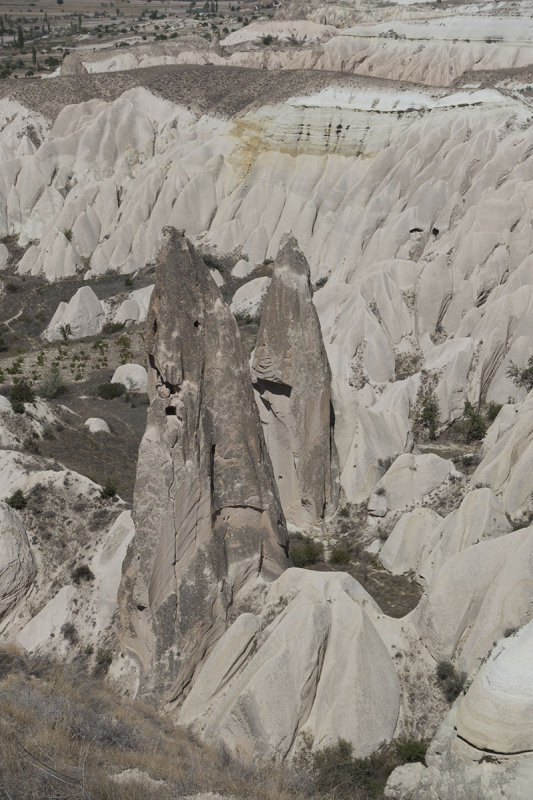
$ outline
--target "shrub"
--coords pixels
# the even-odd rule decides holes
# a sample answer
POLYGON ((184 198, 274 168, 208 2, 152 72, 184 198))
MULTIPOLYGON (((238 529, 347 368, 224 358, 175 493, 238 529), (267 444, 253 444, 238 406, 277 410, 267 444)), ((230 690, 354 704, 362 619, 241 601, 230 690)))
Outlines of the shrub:
POLYGON ((273 43, 273 39, 272 35, 268 34, 261 37, 261 42, 262 40, 263 45, 267 46, 272 44, 273 43))
POLYGON ((466 418, 467 425, 466 430, 466 435, 467 441, 480 440, 486 435, 486 426, 479 411, 468 401, 465 401, 464 414, 466 418))
POLYGON ((329 559, 330 563, 337 564, 341 564, 345 565, 350 563, 350 555, 349 551, 347 547, 343 545, 337 545, 332 548, 329 559))
POLYGON ((339 800, 369 800, 373 798, 382 798, 386 782, 392 771, 403 763, 413 763, 417 761, 424 761, 427 746, 425 742, 411 739, 401 739, 384 745, 366 758, 354 758, 352 744, 343 740, 312 753, 309 742, 300 756, 296 767, 305 768, 312 776, 314 789, 322 796, 333 797, 339 800))
POLYGON ((437 677, 440 683, 443 692, 448 702, 453 703, 463 690, 466 679, 466 673, 458 673, 453 665, 447 661, 442 661, 437 664, 437 677))
POLYGON ((63 232, 64 235, 67 240, 67 241, 71 242, 73 234, 72 229, 64 229, 63 232))
POLYGON ((106 399, 113 399, 120 396, 124 393, 125 389, 124 385, 120 383, 108 383, 99 385, 98 390, 98 394, 101 398, 106 399))
POLYGON ((88 565, 82 564, 75 568, 72 573, 72 579, 75 584, 79 585, 82 581, 89 582, 93 581, 95 577, 88 565))
POLYGON ((16 377, 10 389, 9 398, 11 402, 14 412, 19 413, 24 413, 25 410, 24 403, 30 403, 34 401, 35 395, 32 384, 29 380, 23 377, 16 377))
POLYGON ((58 364, 52 364, 49 371, 45 375, 39 385, 38 390, 39 395, 44 398, 51 399, 55 397, 64 390, 64 383, 62 379, 60 370, 58 364))
POLYGON ((124 280, 124 284, 126 287, 130 287, 133 286, 133 280, 131 276, 126 276, 124 280))
POLYGON ((436 434, 439 422, 439 405, 437 399, 433 392, 428 392, 423 399, 422 408, 419 418, 419 422, 426 428, 428 428, 429 438, 433 440, 436 438, 436 434))
POLYGON ((104 334, 112 334, 117 332, 121 330, 125 327, 125 322, 106 322, 101 329, 104 334))
POLYGON ((339 517, 346 519, 349 518, 350 514, 348 508, 344 507, 339 512, 339 517))
POLYGON ((62 338, 64 342, 68 342, 69 337, 72 335, 71 327, 69 323, 65 323, 60 326, 59 331, 62 338))
POLYGON ((21 510, 25 508, 27 504, 27 501, 21 489, 17 489, 10 497, 8 497, 5 501, 9 506, 17 510, 21 510))
POLYGON ((494 421, 502 407, 502 405, 498 403, 491 402, 487 408, 487 416, 490 421, 494 421))
POLYGON ((295 567, 305 567, 323 560, 324 554, 322 543, 317 543, 310 539, 303 537, 300 539, 296 539, 290 543, 290 556, 295 567))
POLYGON ((74 625, 70 622, 66 622, 61 626, 60 631, 66 641, 73 645, 77 643, 78 637, 76 629, 74 625))
POLYGON ((524 388, 529 392, 533 387, 533 355, 528 360, 526 367, 521 368, 513 362, 510 363, 506 374, 518 388, 524 388))
POLYGON ((112 662, 113 657, 111 651, 102 648, 98 648, 95 660, 96 661, 95 674, 99 675, 106 674, 112 662))
POLYGON ((112 479, 108 478, 104 483, 100 491, 101 497, 105 499, 109 499, 115 496, 117 492, 117 487, 112 479))

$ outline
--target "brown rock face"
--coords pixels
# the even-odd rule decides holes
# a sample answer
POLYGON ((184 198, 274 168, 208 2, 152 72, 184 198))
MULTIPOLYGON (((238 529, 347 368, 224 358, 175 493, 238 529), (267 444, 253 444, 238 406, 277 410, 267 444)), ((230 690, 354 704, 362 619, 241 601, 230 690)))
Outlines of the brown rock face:
POLYGON ((246 357, 235 320, 223 300, 201 257, 187 239, 171 228, 165 228, 158 258, 156 281, 146 322, 149 410, 145 434, 140 449, 134 500, 135 535, 125 562, 120 594, 122 643, 141 665, 141 694, 163 696, 172 705, 180 701, 199 664, 228 626, 230 610, 258 583, 273 580, 287 567, 287 532, 253 394, 246 357))
POLYGON ((333 416, 330 391, 331 375, 318 318, 312 299, 309 266, 294 237, 288 237, 282 245, 276 261, 271 283, 264 304, 252 368, 260 413, 285 515, 289 521, 299 526, 316 525, 323 517, 327 507, 336 505, 338 496, 337 461, 333 437, 333 416))

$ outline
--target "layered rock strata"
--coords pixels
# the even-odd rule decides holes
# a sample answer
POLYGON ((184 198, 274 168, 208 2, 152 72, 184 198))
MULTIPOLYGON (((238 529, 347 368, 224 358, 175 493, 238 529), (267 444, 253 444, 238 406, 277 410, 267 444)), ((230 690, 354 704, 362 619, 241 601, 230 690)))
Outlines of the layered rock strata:
POLYGON ((156 282, 146 322, 149 410, 145 435, 141 443, 134 501, 135 537, 127 555, 120 594, 122 643, 140 667, 140 691, 145 695, 155 691, 172 705, 180 700, 200 663, 229 625, 232 610, 254 586, 275 579, 289 563, 285 523, 253 395, 246 356, 235 321, 203 261, 190 242, 173 228, 165 228, 157 261, 156 282))

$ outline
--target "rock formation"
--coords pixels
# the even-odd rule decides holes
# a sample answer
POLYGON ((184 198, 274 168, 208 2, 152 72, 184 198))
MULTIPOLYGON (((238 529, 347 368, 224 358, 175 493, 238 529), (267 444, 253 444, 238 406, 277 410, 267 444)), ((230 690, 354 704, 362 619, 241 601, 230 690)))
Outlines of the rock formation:
POLYGON ((19 602, 30 587, 37 570, 24 527, 17 513, 6 504, 0 502, 0 622, 19 602))
POLYGON ((203 667, 179 714, 178 722, 190 726, 206 740, 223 745, 236 756, 248 761, 278 759, 293 755, 307 737, 315 749, 336 743, 339 737, 350 742, 358 756, 368 756, 381 742, 391 740, 397 722, 400 702, 400 687, 395 668, 376 627, 383 615, 368 593, 350 575, 289 569, 269 587, 260 612, 241 614, 220 640, 203 667))
POLYGON ((140 449, 134 502, 135 536, 126 559, 120 596, 122 643, 139 666, 141 694, 156 692, 171 704, 180 700, 200 663, 222 635, 246 593, 278 576, 287 565, 287 532, 255 404, 246 357, 236 323, 201 257, 187 239, 172 228, 165 228, 157 262, 156 282, 146 323, 149 411, 146 430, 140 449))
POLYGON ((275 263, 272 279, 264 304, 252 367, 252 373, 267 444, 286 517, 290 522, 303 527, 318 523, 324 516, 327 506, 334 507, 337 499, 337 469, 330 387, 331 375, 317 314, 312 299, 309 266, 292 235, 283 242, 275 263))

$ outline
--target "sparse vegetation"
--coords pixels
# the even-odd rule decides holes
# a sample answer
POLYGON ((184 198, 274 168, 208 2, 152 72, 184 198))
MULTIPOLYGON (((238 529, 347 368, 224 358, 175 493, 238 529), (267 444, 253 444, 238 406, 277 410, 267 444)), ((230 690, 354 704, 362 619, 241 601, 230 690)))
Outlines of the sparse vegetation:
POLYGON ((117 492, 117 487, 115 482, 109 477, 104 483, 100 491, 101 497, 104 499, 110 499, 116 496, 117 492))
POLYGON ((35 398, 35 395, 32 383, 26 377, 15 377, 14 381, 9 392, 9 397, 14 413, 24 414, 25 408, 24 404, 33 402, 35 398))
POLYGON ((510 363, 506 374, 517 387, 526 389, 529 393, 533 387, 533 356, 529 357, 526 367, 520 367, 512 361, 510 363))
POLYGON ((21 489, 17 489, 12 495, 5 500, 8 505, 16 510, 21 510, 25 508, 27 504, 27 501, 21 489))
POLYGON ((38 394, 42 397, 48 399, 53 399, 65 388, 61 373, 57 364, 52 364, 48 372, 47 371, 38 387, 38 394))
POLYGON ((324 559, 324 549, 322 543, 318 543, 307 537, 302 536, 292 540, 290 544, 290 556, 295 567, 305 567, 309 565, 314 564, 324 559))
POLYGON ((486 433, 486 426, 480 413, 469 401, 465 401, 464 414, 466 422, 466 436, 468 442, 482 439, 486 433))
POLYGON ((330 563, 341 565, 342 564, 349 564, 350 560, 350 555, 348 547, 342 544, 338 544, 332 548, 329 559, 330 563))
POLYGON ((466 679, 466 673, 458 673, 452 663, 448 661, 440 661, 437 665, 436 675, 444 695, 449 703, 453 703, 463 690, 466 679))
POLYGON ((103 399, 110 400, 118 397, 124 394, 125 390, 125 386, 121 383, 108 383, 99 385, 98 390, 98 395, 103 399))
POLYGON ((422 400, 421 411, 418 420, 422 426, 428 430, 429 439, 435 440, 439 423, 439 406, 437 398, 433 392, 427 392, 422 400))
POLYGON ((105 322, 102 328, 102 333, 107 334, 113 334, 120 331, 125 328, 125 323, 121 322, 110 322, 105 322))
POLYGON ((87 582, 92 582, 95 577, 90 567, 86 564, 81 564, 73 570, 72 575, 72 579, 75 584, 79 585, 82 581, 87 582))
POLYGON ((400 739, 384 745, 367 758, 354 758, 352 745, 348 742, 340 739, 338 743, 312 753, 309 742, 300 757, 299 767, 308 770, 312 778, 314 788, 324 797, 330 797, 336 800, 370 800, 381 797, 387 780, 392 771, 403 763, 424 762, 427 745, 424 741, 409 739, 400 739))
POLYGON ((490 422, 494 421, 498 415, 502 407, 502 404, 491 402, 488 406, 486 411, 487 417, 490 422))

